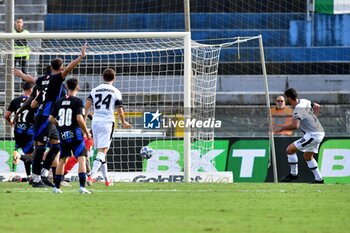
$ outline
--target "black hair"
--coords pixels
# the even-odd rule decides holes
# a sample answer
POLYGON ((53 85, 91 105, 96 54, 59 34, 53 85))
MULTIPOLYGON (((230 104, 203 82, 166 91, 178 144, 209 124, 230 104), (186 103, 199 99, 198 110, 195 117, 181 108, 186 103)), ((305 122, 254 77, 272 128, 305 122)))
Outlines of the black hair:
POLYGON ((51 73, 51 66, 46 66, 44 69, 44 75, 50 75, 51 73))
POLYGON ((61 67, 63 64, 63 60, 60 58, 56 58, 51 61, 51 65, 52 69, 58 71, 61 67))
POLYGON ((74 78, 71 78, 67 80, 66 83, 67 89, 71 91, 74 91, 78 85, 78 79, 74 78))
POLYGON ((294 88, 290 88, 288 89, 284 92, 285 96, 291 98, 292 100, 296 100, 298 96, 297 97, 297 93, 295 89, 294 88))
POLYGON ((115 77, 115 72, 112 68, 108 68, 104 70, 103 73, 103 80, 107 82, 113 81, 115 77))
POLYGON ((22 89, 25 91, 29 90, 34 87, 34 83, 28 82, 24 82, 22 85, 22 89))

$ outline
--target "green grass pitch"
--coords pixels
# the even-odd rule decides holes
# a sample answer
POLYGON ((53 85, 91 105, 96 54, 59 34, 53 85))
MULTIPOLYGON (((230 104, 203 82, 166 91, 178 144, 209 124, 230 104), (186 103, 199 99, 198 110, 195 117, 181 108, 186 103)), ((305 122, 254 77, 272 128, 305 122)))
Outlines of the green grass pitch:
POLYGON ((0 232, 13 233, 39 233, 43 232, 80 233, 96 232, 101 233, 113 232, 142 233, 152 232, 177 233, 214 232, 247 233, 251 232, 268 233, 276 232, 281 233, 295 232, 302 233, 335 233, 350 232, 350 185, 275 184, 267 183, 205 184, 201 183, 186 184, 182 183, 118 183, 111 187, 104 187, 101 183, 89 188, 94 194, 81 196, 78 192, 78 183, 73 183, 71 187, 62 187, 64 194, 53 194, 50 189, 34 189, 25 183, 0 183, 0 232))

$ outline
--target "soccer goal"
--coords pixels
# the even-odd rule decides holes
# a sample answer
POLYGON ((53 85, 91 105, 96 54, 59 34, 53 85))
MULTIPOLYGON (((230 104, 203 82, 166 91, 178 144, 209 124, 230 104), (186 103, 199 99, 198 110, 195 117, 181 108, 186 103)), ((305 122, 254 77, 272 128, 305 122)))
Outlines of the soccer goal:
MULTIPOLYGON (((51 59, 61 56, 66 64, 77 57, 84 43, 88 43, 87 56, 67 78, 74 77, 79 79, 80 90, 78 96, 85 100, 91 90, 102 82, 101 75, 105 68, 114 68, 117 74, 115 85, 122 93, 126 119, 133 125, 133 129, 123 129, 115 114, 116 123, 110 150, 107 156, 108 168, 114 181, 156 182, 169 181, 223 181, 232 182, 232 175, 225 173, 225 166, 221 165, 220 150, 214 150, 214 129, 222 127, 220 119, 215 119, 216 90, 220 53, 223 46, 230 46, 236 43, 204 44, 192 41, 188 32, 163 32, 161 33, 35 33, 23 35, 19 34, 0 34, 0 46, 1 62, 0 75, 6 79, 1 84, 1 93, 0 102, 4 112, 13 97, 21 94, 19 78, 12 75, 13 61, 13 39, 27 39, 31 49, 31 63, 28 70, 31 75, 38 77, 43 74, 51 59), (146 145, 154 150, 150 159, 143 159, 140 154, 140 149, 146 145)), ((1 125, 1 149, 3 154, 7 154, 10 159, 3 162, 10 163, 14 144, 10 126, 1 125)), ((90 154, 92 162, 95 155, 93 150, 90 154)), ((249 40, 235 41, 243 43, 249 40)))

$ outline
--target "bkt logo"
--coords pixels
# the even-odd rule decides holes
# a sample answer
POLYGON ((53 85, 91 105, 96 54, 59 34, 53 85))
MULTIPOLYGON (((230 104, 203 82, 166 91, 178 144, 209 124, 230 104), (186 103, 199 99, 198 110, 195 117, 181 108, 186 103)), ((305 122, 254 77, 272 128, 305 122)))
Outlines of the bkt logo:
POLYGON ((160 129, 161 127, 161 112, 160 114, 158 109, 156 112, 144 112, 144 128, 151 129, 160 129))

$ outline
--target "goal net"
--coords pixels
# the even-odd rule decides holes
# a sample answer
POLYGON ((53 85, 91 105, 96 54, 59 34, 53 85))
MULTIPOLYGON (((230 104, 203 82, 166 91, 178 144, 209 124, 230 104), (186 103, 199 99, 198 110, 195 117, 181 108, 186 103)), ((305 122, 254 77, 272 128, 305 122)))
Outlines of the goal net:
MULTIPOLYGON (((221 127, 221 123, 215 119, 216 87, 219 58, 222 45, 207 45, 189 41, 185 47, 186 36, 190 33, 162 33, 114 34, 108 33, 60 34, 39 34, 32 33, 20 39, 27 39, 31 49, 31 57, 35 59, 35 66, 31 66, 27 73, 35 77, 41 77, 53 58, 61 57, 66 65, 79 55, 83 44, 88 42, 87 57, 66 78, 78 77, 80 89, 77 95, 85 101, 91 90, 102 82, 101 75, 104 69, 112 68, 118 73, 114 85, 121 91, 124 105, 126 120, 133 125, 133 129, 123 129, 116 113, 115 118, 116 122, 110 149, 107 156, 108 168, 110 172, 149 172, 153 173, 164 172, 179 174, 185 171, 186 147, 189 152, 188 172, 213 172, 224 171, 224 167, 216 168, 215 156, 210 156, 210 151, 213 147, 215 128, 221 127), (150 146, 154 151, 152 158, 148 160, 143 160, 140 155, 140 149, 144 146, 150 146), (189 139, 190 144, 186 143, 186 133, 189 139)), ((0 100, 3 112, 5 112, 12 98, 21 95, 20 85, 23 81, 18 77, 12 77, 13 55, 11 48, 11 41, 12 37, 7 35, 1 39, 0 48, 1 59, 0 75, 6 79, 0 83, 1 96, 0 100)), ((2 161, 8 166, 0 166, 2 170, 7 168, 11 170, 12 153, 14 149, 13 133, 10 126, 1 121, 1 148, 3 154, 8 154, 8 160, 2 161)), ((91 161, 96 153, 91 151, 91 161)), ((126 179, 138 179, 126 175, 126 179)), ((88 128, 92 122, 87 121, 88 128)), ((185 179, 181 176, 175 179, 185 179)))

